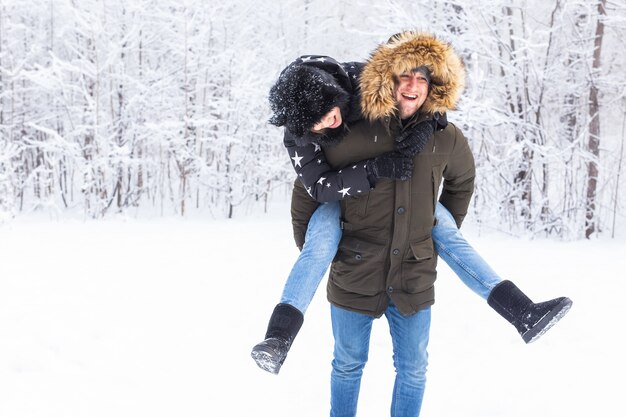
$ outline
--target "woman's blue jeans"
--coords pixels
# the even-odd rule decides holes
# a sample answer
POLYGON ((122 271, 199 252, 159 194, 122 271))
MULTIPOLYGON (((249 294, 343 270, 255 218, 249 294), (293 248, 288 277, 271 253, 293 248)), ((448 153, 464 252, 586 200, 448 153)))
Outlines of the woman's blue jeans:
MULTIPOLYGON (((391 417, 419 417, 425 386, 428 357, 427 350, 431 317, 431 311, 429 307, 409 316, 402 316, 396 307, 391 302, 384 314, 388 322, 393 346, 393 361, 396 372, 391 408, 391 417)), ((369 346, 372 324, 375 318, 363 314, 350 311, 331 305, 331 320, 335 343, 331 377, 331 417, 354 417, 356 413, 362 373, 368 358, 369 346)))
POLYGON ((280 302, 292 305, 304 314, 310 303, 318 287, 337 251, 341 235, 340 216, 341 212, 339 202, 330 202, 319 205, 310 219, 305 237, 305 242, 301 252, 295 263, 285 284, 280 302))
MULTIPOLYGON (((285 284, 280 302, 289 304, 297 308, 304 314, 336 253, 341 236, 340 219, 340 202, 331 202, 320 205, 313 214, 310 220, 306 234, 304 247, 295 263, 285 284)), ((439 255, 465 284, 474 292, 485 299, 501 279, 462 235, 449 211, 438 202, 435 212, 437 224, 432 231, 433 240, 439 255)))
POLYGON ((503 280, 498 275, 470 244, 465 239, 458 228, 452 215, 441 203, 437 203, 435 214, 438 223, 432 230, 433 241, 439 255, 461 280, 465 284, 474 292, 486 300, 494 287, 503 280))

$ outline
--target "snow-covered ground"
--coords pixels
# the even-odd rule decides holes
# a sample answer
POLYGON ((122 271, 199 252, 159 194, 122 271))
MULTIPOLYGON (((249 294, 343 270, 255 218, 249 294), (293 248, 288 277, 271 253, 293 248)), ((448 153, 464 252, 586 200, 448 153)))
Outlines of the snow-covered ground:
MULTIPOLYGON (((250 348, 262 338, 269 317, 297 251, 293 244, 287 207, 281 204, 268 215, 259 214, 235 220, 176 219, 80 221, 25 218, 0 226, 0 417, 273 416, 315 417, 328 415, 330 366, 332 347, 328 307, 323 283, 310 308, 302 330, 279 376, 259 370, 249 356, 250 348)), ((469 223, 464 233, 501 274, 514 281, 536 301, 567 294, 574 302, 571 312, 538 342, 526 346, 513 328, 461 284, 444 263, 440 263, 436 303, 433 309, 427 390, 422 417, 556 417, 623 416, 624 333, 620 324, 626 316, 626 241, 607 239, 573 242, 512 239, 499 235, 479 236, 469 223)), ((362 384, 359 417, 388 416, 393 377, 390 342, 384 318, 374 325, 370 356, 362 384)))

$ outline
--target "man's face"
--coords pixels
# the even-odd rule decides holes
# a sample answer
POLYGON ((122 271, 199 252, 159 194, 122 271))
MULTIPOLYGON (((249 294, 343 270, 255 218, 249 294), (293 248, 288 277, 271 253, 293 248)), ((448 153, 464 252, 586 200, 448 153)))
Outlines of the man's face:
POLYGON ((400 114, 401 119, 405 119, 416 113, 425 101, 428 94, 428 83, 424 75, 418 72, 410 72, 408 73, 404 73, 399 76, 399 81, 395 89, 394 94, 400 114))

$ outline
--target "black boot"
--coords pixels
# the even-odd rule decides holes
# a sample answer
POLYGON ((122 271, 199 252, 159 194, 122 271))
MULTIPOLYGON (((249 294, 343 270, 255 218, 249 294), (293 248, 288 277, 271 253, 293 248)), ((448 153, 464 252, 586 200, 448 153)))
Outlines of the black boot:
POLYGON ((540 337, 563 317, 569 310, 572 305, 572 301, 566 297, 562 297, 539 303, 534 303, 516 286, 511 281, 505 280, 494 287, 487 300, 489 305, 497 312, 508 321, 513 324, 526 343, 532 342, 536 340, 540 337))
POLYGON ((303 314, 296 308, 288 304, 278 304, 275 308, 270 319, 264 341, 254 346, 251 355, 259 367, 273 374, 278 374, 290 348, 303 322, 303 314))

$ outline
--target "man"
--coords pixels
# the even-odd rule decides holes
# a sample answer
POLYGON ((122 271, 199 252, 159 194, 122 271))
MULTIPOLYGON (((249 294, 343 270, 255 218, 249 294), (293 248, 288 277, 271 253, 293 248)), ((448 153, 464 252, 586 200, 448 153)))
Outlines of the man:
MULTIPOLYGON (((413 172, 409 181, 380 180, 369 194, 341 201, 343 236, 331 268, 327 289, 335 344, 331 378, 331 417, 355 416, 362 372, 367 360, 371 327, 374 319, 386 315, 392 339, 396 376, 390 415, 397 417, 418 416, 424 393, 431 306, 434 302, 434 286, 437 257, 431 236, 439 187, 443 180, 443 189, 439 201, 450 211, 459 227, 464 217, 473 192, 475 171, 473 158, 467 142, 459 129, 451 123, 431 136, 422 152, 415 156, 413 172)), ((365 120, 352 126, 347 136, 338 145, 323 149, 331 167, 339 169, 393 150, 395 138, 411 126, 454 109, 464 85, 464 67, 450 45, 427 34, 403 31, 375 50, 360 76, 361 106, 365 120)), ((310 214, 317 205, 296 181, 292 203, 292 216, 296 236, 302 235, 310 214)))

